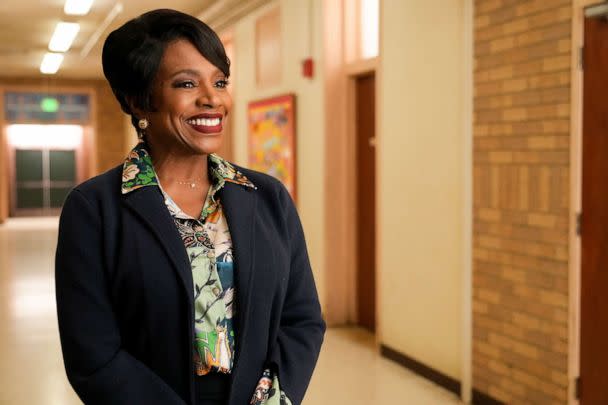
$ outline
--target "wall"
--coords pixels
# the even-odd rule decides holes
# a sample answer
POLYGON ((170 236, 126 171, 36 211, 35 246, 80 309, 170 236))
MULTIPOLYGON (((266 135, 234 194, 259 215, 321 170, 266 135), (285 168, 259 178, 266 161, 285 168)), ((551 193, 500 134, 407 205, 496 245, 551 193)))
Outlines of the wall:
MULTIPOLYGON (((94 130, 90 171, 87 172, 92 176, 102 172, 120 163, 124 159, 125 138, 131 136, 135 138, 135 133, 125 126, 127 121, 105 80, 72 80, 58 79, 53 77, 27 78, 0 77, 0 86, 32 86, 42 91, 53 91, 57 89, 67 89, 74 87, 91 89, 95 91, 93 124, 94 130)), ((2 182, 0 186, 0 223, 8 216, 8 193, 4 163, 4 152, 0 158, 0 178, 2 182)), ((0 153, 5 146, 4 141, 0 143, 0 153)))
MULTIPOLYGON (((9 214, 9 196, 8 183, 9 177, 7 155, 7 147, 5 137, 6 135, 4 130, 0 127, 0 225, 5 221, 9 214)), ((4 103, 0 100, 0 104, 3 108, 4 103)))
POLYGON ((465 49, 464 42, 464 0, 442 0, 416 1, 384 0, 381 10, 380 80, 378 114, 379 125, 378 144, 378 210, 379 310, 381 343, 457 380, 462 379, 463 287, 463 257, 466 242, 463 237, 464 215, 464 114, 465 49))
POLYGON ((473 384, 476 390, 507 403, 566 403, 568 384, 567 370, 568 340, 568 265, 569 160, 571 39, 571 0, 477 0, 475 4, 474 141, 474 300, 473 384))
POLYGON ((96 82, 97 102, 97 128, 96 145, 97 173, 101 173, 114 167, 119 164, 121 164, 126 156, 127 149, 126 142, 133 146, 137 141, 137 135, 135 129, 131 124, 130 117, 123 113, 118 102, 115 98, 110 87, 105 81, 96 82))
POLYGON ((305 232, 310 258, 322 305, 325 301, 324 269, 324 257, 326 250, 324 243, 324 152, 324 123, 323 80, 320 57, 322 49, 321 0, 280 0, 263 7, 242 19, 232 27, 235 57, 233 86, 236 94, 233 107, 234 127, 234 162, 247 167, 248 153, 247 104, 252 101, 285 93, 292 93, 296 94, 297 114, 297 178, 298 208, 305 232), (256 19, 278 5, 280 9, 282 34, 282 49, 281 84, 268 88, 257 88, 255 76, 255 25, 256 19), (317 68, 313 80, 301 76, 301 61, 310 55, 315 59, 317 68), (312 32, 312 55, 309 54, 309 27, 306 23, 309 5, 313 6, 313 16, 310 28, 312 32))

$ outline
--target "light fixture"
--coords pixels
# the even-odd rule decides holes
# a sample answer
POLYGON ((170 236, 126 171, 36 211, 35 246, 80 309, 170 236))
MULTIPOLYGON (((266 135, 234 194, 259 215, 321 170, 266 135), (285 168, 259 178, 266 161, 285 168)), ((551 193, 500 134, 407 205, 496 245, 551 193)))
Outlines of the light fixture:
POLYGON ((89 11, 92 5, 93 0, 66 0, 64 7, 64 12, 69 15, 86 15, 89 11))
POLYGON ((61 54, 48 52, 45 55, 40 66, 41 73, 48 74, 55 74, 59 68, 63 60, 64 56, 61 54))
POLYGON ((49 43, 49 50, 56 52, 66 52, 70 47, 78 32, 80 28, 80 24, 76 23, 59 22, 56 27, 52 37, 49 43))
POLYGON ((114 6, 109 12, 102 23, 98 27, 96 31, 92 34, 86 44, 82 48, 80 54, 81 60, 87 57, 87 56, 91 50, 108 27, 119 14, 123 11, 123 7, 122 3, 118 2, 114 6))

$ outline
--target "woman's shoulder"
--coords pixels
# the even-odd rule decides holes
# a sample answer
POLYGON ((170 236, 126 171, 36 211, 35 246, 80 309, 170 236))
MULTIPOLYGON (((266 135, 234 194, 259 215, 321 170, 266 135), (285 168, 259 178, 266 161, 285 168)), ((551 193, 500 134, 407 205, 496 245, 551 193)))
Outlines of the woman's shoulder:
POLYGON ((122 164, 105 172, 95 176, 77 185, 73 190, 80 193, 88 200, 100 200, 120 196, 121 189, 122 169, 122 164))

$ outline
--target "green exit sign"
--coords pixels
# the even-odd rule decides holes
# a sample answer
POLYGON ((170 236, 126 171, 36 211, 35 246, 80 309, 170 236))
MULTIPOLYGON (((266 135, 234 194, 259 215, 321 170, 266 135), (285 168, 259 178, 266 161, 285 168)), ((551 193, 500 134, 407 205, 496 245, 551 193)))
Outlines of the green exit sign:
POLYGON ((42 111, 52 113, 57 112, 59 108, 59 103, 57 99, 49 97, 46 97, 41 100, 41 104, 40 104, 42 111))

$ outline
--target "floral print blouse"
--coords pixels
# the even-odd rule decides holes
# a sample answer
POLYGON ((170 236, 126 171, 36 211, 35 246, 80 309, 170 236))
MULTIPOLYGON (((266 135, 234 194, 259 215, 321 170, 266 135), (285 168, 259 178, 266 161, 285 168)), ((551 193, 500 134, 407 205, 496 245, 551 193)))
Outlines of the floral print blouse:
MULTIPOLYGON (((236 310, 234 300, 234 273, 232 243, 228 224, 219 198, 216 198, 218 191, 228 182, 254 188, 256 187, 232 165, 213 153, 208 158, 208 168, 211 185, 199 218, 194 218, 182 211, 169 195, 164 191, 155 173, 152 161, 144 142, 140 142, 129 154, 123 165, 122 193, 126 194, 145 186, 158 186, 165 197, 165 203, 179 232, 189 258, 192 271, 194 289, 195 331, 195 352, 194 360, 196 373, 200 376, 213 372, 229 374, 232 370, 235 348, 235 335, 232 321, 236 310)), ((280 388, 278 376, 269 370, 264 370, 250 402, 253 405, 291 405, 291 402, 280 388)))

